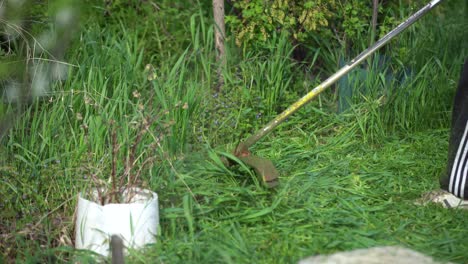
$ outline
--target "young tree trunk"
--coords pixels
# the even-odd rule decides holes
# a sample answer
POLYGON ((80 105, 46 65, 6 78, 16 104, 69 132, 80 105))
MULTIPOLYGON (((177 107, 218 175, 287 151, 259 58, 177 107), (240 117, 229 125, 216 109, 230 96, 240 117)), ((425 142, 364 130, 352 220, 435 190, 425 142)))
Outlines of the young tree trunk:
POLYGON ((222 73, 222 69, 226 61, 225 54, 225 47, 224 43, 225 35, 224 7, 224 0, 213 0, 213 10, 215 25, 215 46, 217 54, 216 55, 216 59, 218 64, 217 75, 217 79, 216 92, 220 92, 224 83, 222 73))
POLYGON ((379 0, 373 0, 373 9, 371 27, 372 25, 371 38, 370 42, 371 46, 374 42, 376 37, 376 31, 378 12, 379 0))

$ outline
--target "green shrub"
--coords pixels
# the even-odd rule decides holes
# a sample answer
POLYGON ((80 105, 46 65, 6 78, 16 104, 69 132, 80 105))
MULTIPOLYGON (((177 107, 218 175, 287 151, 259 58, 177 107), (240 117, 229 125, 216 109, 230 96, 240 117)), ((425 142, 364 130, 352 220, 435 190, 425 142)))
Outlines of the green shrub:
POLYGON ((226 22, 231 28, 236 37, 236 44, 240 46, 243 44, 254 44, 262 46, 272 34, 273 32, 284 31, 290 34, 293 39, 300 41, 307 39, 307 33, 312 32, 321 32, 328 24, 329 20, 332 16, 331 12, 336 5, 335 0, 329 1, 302 1, 272 0, 268 1, 258 0, 251 1, 247 0, 238 0, 233 3, 234 8, 240 12, 239 15, 230 15, 226 16, 226 22))
MULTIPOLYGON (((361 50, 363 42, 367 45, 371 36, 370 32, 372 13, 372 1, 350 0, 301 0, 297 1, 285 0, 234 0, 233 4, 234 14, 227 15, 226 22, 235 37, 235 41, 238 46, 245 45, 263 49, 267 41, 275 33, 280 32, 289 34, 291 41, 295 44, 300 44, 320 46, 324 46, 334 43, 361 50)), ((410 13, 413 12, 414 8, 421 5, 422 1, 418 0, 409 0, 407 1, 385 1, 379 5, 378 14, 378 24, 376 36, 383 36, 410 13)))

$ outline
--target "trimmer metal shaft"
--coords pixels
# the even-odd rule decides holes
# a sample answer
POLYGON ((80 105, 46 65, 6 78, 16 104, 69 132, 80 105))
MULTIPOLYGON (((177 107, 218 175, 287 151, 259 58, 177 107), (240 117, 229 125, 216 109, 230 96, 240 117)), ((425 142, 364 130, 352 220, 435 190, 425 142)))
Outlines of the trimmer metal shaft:
MULTIPOLYGON (((294 113, 321 93, 362 62, 377 50, 387 43, 396 36, 415 22, 443 0, 433 0, 411 16, 379 40, 372 45, 343 67, 296 102, 290 106, 262 128, 242 142, 238 144, 234 152, 235 155, 240 158, 250 156, 249 148, 272 131, 285 120, 294 113)), ((265 175, 261 175, 263 180, 267 183, 270 181, 273 182, 277 182, 277 178, 279 174, 273 166, 274 171, 270 168, 271 174, 267 171, 265 175)), ((255 168, 256 163, 254 162, 245 163, 255 168)), ((262 162, 259 166, 263 166, 262 162)))

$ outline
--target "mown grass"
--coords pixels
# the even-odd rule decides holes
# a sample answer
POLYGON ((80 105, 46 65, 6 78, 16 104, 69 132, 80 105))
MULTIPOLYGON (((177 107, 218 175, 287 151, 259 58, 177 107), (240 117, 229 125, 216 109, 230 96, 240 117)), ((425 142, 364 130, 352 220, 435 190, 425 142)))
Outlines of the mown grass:
MULTIPOLYGON (((142 251, 130 252, 129 263, 181 262, 266 263, 291 263, 309 255, 381 245, 402 245, 425 253, 437 259, 463 263, 468 260, 467 212, 444 209, 436 205, 416 206, 414 202, 423 192, 438 188, 438 178, 445 168, 451 102, 466 48, 462 43, 467 22, 451 14, 464 12, 456 5, 431 15, 391 44, 408 47, 404 59, 391 61, 384 69, 368 66, 365 84, 356 81, 350 109, 337 115, 337 97, 334 91, 329 91, 299 112, 253 148, 254 153, 272 160, 282 173, 280 186, 274 190, 265 189, 252 171, 243 166, 225 167, 220 160, 244 136, 257 129, 313 85, 320 82, 319 77, 330 73, 310 65, 302 67, 287 57, 292 48, 281 36, 271 40, 272 50, 264 54, 244 53, 243 57, 229 41, 228 65, 222 70, 225 77, 224 93, 215 94, 211 91, 216 77, 212 41, 213 27, 202 8, 195 7, 183 12, 177 4, 163 1, 157 13, 147 6, 138 13, 113 10, 110 17, 86 21, 79 39, 70 52, 69 61, 78 67, 70 69, 69 80, 56 86, 47 99, 32 104, 1 144, 2 156, 0 166, 2 203, 0 248, 5 259, 21 262, 92 262, 91 253, 72 250, 73 216, 77 193, 93 185, 92 175, 107 180, 110 169, 110 123, 118 124, 119 140, 126 142, 135 137, 134 127, 146 116, 158 117, 139 150, 144 153, 154 140, 161 140, 155 164, 142 177, 146 187, 158 192, 160 201, 161 229, 157 243, 142 251), (395 81, 386 82, 382 76, 386 71, 410 66, 411 73, 403 84, 395 81), (134 17, 149 14, 158 18, 136 23, 134 17), (450 32, 445 28, 461 28, 450 32)), ((324 46, 316 51, 318 57, 339 59, 341 50, 330 52, 324 46)), ((2 114, 8 108, 2 104, 2 114)))

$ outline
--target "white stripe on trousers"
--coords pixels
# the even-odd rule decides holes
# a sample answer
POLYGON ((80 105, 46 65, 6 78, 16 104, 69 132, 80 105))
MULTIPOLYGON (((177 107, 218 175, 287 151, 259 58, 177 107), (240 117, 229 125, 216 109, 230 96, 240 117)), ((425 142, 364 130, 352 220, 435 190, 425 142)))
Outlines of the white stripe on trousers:
POLYGON ((468 128, 468 123, 467 121, 463 135, 460 141, 458 149, 453 164, 450 178, 449 191, 450 192, 459 197, 464 198, 464 192, 466 184, 467 172, 468 166, 467 162, 468 144, 467 140, 468 128))

